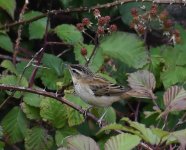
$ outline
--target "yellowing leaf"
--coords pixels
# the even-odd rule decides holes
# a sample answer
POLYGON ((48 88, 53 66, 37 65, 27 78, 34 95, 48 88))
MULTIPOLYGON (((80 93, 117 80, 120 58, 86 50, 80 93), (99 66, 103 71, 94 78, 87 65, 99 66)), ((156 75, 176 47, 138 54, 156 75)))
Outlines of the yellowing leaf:
POLYGON ((123 134, 120 134, 116 136, 111 137, 105 144, 105 150, 130 150, 136 147, 140 142, 141 138, 139 136, 126 133, 121 133, 123 134))

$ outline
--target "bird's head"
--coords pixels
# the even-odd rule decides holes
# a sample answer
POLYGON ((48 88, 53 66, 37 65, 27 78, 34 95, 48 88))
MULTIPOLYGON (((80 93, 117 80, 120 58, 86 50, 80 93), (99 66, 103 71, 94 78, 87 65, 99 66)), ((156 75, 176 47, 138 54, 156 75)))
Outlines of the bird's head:
POLYGON ((76 79, 76 80, 88 77, 93 76, 93 73, 90 71, 91 70, 86 67, 82 65, 76 64, 71 64, 73 65, 68 65, 68 67, 72 77, 72 79, 76 79))

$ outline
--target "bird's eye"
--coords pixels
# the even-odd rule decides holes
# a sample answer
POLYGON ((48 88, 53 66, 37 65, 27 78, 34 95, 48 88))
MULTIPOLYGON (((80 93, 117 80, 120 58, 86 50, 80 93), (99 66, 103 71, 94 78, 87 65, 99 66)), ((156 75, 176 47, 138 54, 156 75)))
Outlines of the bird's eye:
POLYGON ((79 74, 79 72, 73 69, 72 72, 75 74, 79 74))

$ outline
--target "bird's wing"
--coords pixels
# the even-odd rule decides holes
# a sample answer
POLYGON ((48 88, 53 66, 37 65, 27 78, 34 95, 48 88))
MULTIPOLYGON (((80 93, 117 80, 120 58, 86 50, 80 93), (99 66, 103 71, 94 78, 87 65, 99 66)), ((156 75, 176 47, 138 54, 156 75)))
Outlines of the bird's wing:
POLYGON ((100 78, 93 78, 95 79, 91 81, 93 82, 90 81, 89 85, 91 90, 94 92, 95 96, 115 96, 120 95, 125 92, 129 91, 129 88, 126 88, 122 86, 115 84, 111 83, 108 81, 104 79, 99 77, 100 78))

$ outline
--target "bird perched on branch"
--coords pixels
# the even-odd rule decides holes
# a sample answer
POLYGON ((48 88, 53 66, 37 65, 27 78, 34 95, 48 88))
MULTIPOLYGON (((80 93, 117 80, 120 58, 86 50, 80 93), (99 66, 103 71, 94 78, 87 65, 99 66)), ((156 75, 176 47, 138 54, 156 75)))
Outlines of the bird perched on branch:
MULTIPOLYGON (((69 70, 71 74, 74 87, 76 93, 80 98, 91 106, 104 107, 108 108, 110 106, 115 102, 125 98, 132 97, 126 93, 130 91, 130 88, 126 88, 122 86, 115 84, 112 83, 105 79, 101 77, 96 75, 92 72, 87 67, 80 65, 68 65, 69 70)), ((101 122, 106 113, 106 110, 105 112, 99 120, 98 123, 101 124, 101 122)))

